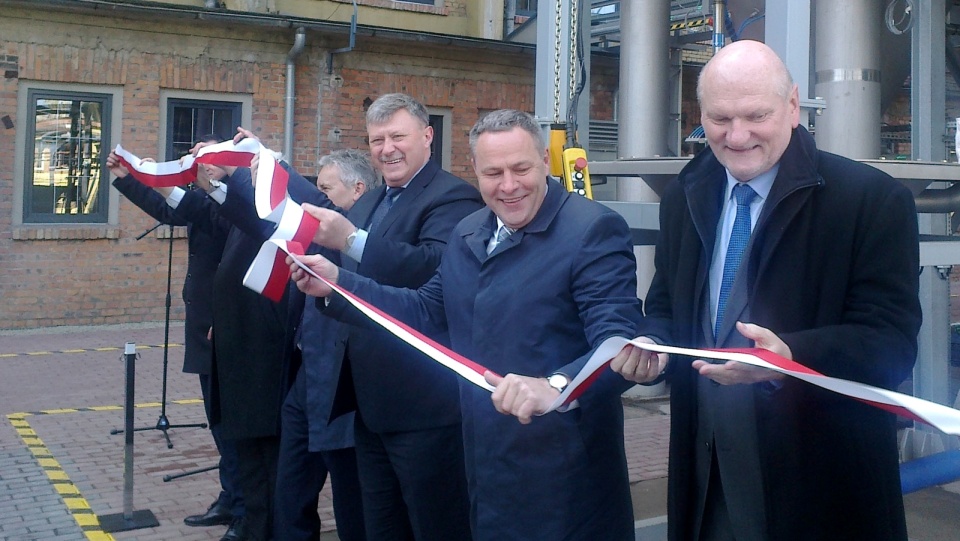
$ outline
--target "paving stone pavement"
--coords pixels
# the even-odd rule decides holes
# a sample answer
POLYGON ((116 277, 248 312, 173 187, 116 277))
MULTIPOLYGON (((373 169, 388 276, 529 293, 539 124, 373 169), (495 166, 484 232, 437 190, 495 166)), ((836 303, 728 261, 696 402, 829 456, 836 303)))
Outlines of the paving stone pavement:
MULTIPOLYGON (((155 430, 161 411, 164 329, 162 324, 44 329, 33 331, 0 331, 0 539, 14 541, 186 540, 193 541, 220 539, 226 527, 192 528, 181 523, 185 515, 203 511, 219 492, 215 471, 164 482, 163 476, 216 464, 216 451, 208 430, 199 428, 172 428, 168 432, 174 447, 168 450, 162 431, 155 430), (134 432, 133 510, 151 510, 160 524, 156 527, 109 534, 102 532, 96 518, 124 511, 123 485, 124 435, 110 435, 111 430, 123 428, 124 378, 123 346, 127 341, 137 344, 134 427, 147 429, 134 432)), ((630 401, 625 407, 625 425, 631 483, 666 477, 668 417, 658 410, 656 401, 630 401)), ((169 332, 166 416, 172 425, 205 422, 197 376, 181 373, 183 324, 173 323, 169 332)), ((326 539, 336 540, 329 486, 322 491, 319 508, 326 539)))

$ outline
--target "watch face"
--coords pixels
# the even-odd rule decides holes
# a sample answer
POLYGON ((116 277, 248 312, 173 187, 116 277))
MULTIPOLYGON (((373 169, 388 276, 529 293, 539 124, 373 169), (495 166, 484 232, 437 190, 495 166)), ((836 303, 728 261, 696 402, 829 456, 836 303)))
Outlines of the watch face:
POLYGON ((547 380, 549 385, 557 390, 562 391, 568 384, 568 380, 564 375, 560 374, 552 374, 547 380))

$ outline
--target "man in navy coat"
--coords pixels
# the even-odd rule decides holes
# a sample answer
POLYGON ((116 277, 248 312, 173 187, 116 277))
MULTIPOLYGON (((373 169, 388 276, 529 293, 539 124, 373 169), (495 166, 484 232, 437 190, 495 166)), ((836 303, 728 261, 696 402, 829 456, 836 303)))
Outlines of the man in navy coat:
MULTIPOLYGON (((355 408, 355 443, 361 484, 367 538, 382 541, 469 541, 469 516, 458 391, 455 376, 385 331, 344 325, 335 345, 344 354, 331 418, 355 408)), ((402 287, 418 287, 427 281, 438 268, 452 230, 461 219, 482 206, 476 189, 443 169, 429 157, 433 133, 424 105, 405 94, 386 94, 373 102, 367 112, 367 130, 374 166, 381 172, 385 185, 362 196, 344 217, 336 211, 303 205, 305 210, 312 208, 320 223, 315 243, 337 252, 344 267, 381 283, 402 287)))
MULTIPOLYGON (((570 409, 543 414, 603 340, 615 336, 634 338, 641 322, 641 305, 636 295, 636 267, 629 228, 621 216, 601 205, 565 191, 561 184, 547 176, 548 156, 539 126, 529 114, 504 109, 488 114, 473 127, 470 137, 474 166, 486 207, 468 216, 456 227, 438 273, 418 290, 384 287, 313 255, 306 260, 314 270, 411 325, 437 336, 448 332, 453 350, 505 376, 486 374, 487 381, 497 387, 493 394, 464 381, 460 384, 465 452, 471 503, 470 522, 474 540, 527 540, 534 539, 627 541, 634 538, 632 511, 623 441, 623 418, 620 394, 628 385, 614 373, 606 370, 570 409)), ((315 296, 329 295, 330 289, 296 269, 293 276, 300 288, 315 296)), ((360 321, 344 300, 332 295, 326 310, 330 315, 360 321)))
MULTIPOLYGON (((921 312, 918 297, 919 250, 915 207, 910 191, 877 169, 817 149, 810 134, 799 123, 798 87, 777 55, 763 43, 743 40, 726 46, 703 68, 698 87, 703 124, 710 147, 691 161, 662 197, 655 275, 646 300, 648 332, 672 344, 689 347, 757 347, 767 349, 825 374, 893 390, 909 374, 916 358, 921 312), (746 188, 757 194, 742 203, 753 229, 737 267, 727 257, 740 212, 736 198, 746 188), (727 302, 720 303, 726 266, 733 266, 727 302)), ((671 422, 668 519, 670 540, 905 540, 907 536, 899 476, 895 415, 772 371, 734 362, 711 364, 701 360, 671 358, 666 372, 671 384, 671 422)), ((660 363, 632 356, 612 366, 634 382, 656 376, 660 363)))

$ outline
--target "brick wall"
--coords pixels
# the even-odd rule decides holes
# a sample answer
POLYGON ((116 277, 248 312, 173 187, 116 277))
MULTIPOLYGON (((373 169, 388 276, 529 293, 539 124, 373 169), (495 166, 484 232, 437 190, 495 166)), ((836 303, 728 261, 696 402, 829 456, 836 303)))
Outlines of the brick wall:
MULTIPOLYGON (((123 101, 121 144, 140 156, 154 156, 159 150, 161 92, 169 90, 228 93, 252 98, 252 127, 270 148, 283 149, 285 57, 293 41, 293 31, 232 25, 228 28, 185 20, 140 20, 118 16, 90 16, 55 12, 38 15, 14 9, 0 21, 0 89, 0 117, 16 118, 17 94, 23 82, 78 83, 122 87, 123 101)), ((305 174, 315 174, 317 157, 334 149, 366 147, 363 100, 394 91, 408 92, 430 106, 449 110, 452 117, 452 172, 472 181, 467 135, 479 111, 507 107, 533 111, 533 54, 486 54, 483 50, 411 41, 399 43, 367 38, 352 52, 336 56, 334 74, 327 74, 327 37, 308 30, 307 49, 298 61, 294 154, 290 161, 305 174)), ((0 288, 5 302, 0 303, 0 328, 27 328, 47 326, 155 321, 164 319, 168 237, 158 231, 137 242, 134 238, 155 223, 127 200, 120 199, 117 223, 104 227, 47 227, 17 226, 13 223, 14 170, 16 133, 27 126, 0 126, 0 288)), ((179 229, 174 233, 173 284, 173 318, 180 319, 183 313, 179 294, 185 269, 185 233, 179 229)))

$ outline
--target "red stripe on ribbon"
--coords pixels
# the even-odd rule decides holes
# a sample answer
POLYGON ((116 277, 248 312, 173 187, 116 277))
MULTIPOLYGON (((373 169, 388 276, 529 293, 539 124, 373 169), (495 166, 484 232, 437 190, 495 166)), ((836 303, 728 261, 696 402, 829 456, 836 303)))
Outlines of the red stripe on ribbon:
POLYGON ((482 379, 484 373, 488 371, 494 373, 482 365, 463 356, 441 344, 422 334, 408 325, 384 312, 378 308, 358 297, 354 294, 320 277, 326 284, 343 296, 359 304, 376 313, 385 319, 402 328, 420 340, 441 352, 455 361, 479 375, 482 379))
POLYGON ((198 153, 195 162, 201 164, 207 164, 219 166, 246 167, 250 166, 254 153, 245 151, 236 151, 224 149, 203 153, 198 153))
POLYGON ((297 228, 296 232, 291 240, 304 246, 309 246, 313 241, 313 239, 319 227, 319 221, 313 216, 303 211, 301 220, 297 228))
MULTIPOLYGON (((725 351, 733 353, 741 353, 754 356, 782 369, 825 378, 831 377, 768 350, 757 348, 731 348, 712 351, 725 351)), ((916 413, 905 407, 852 396, 851 397, 861 402, 903 417, 909 419, 932 425, 932 423, 916 413)))
MULTIPOLYGON (((287 188, 289 180, 289 174, 278 162, 274 166, 274 172, 272 178, 266 179, 268 182, 267 187, 269 188, 271 209, 275 209, 287 196, 287 188)), ((258 187, 261 180, 262 179, 258 179, 258 187)))
POLYGON ((274 259, 269 278, 264 288, 260 293, 274 302, 279 302, 287 288, 287 285, 289 281, 290 273, 289 267, 285 263, 286 254, 281 250, 275 250, 274 259))

